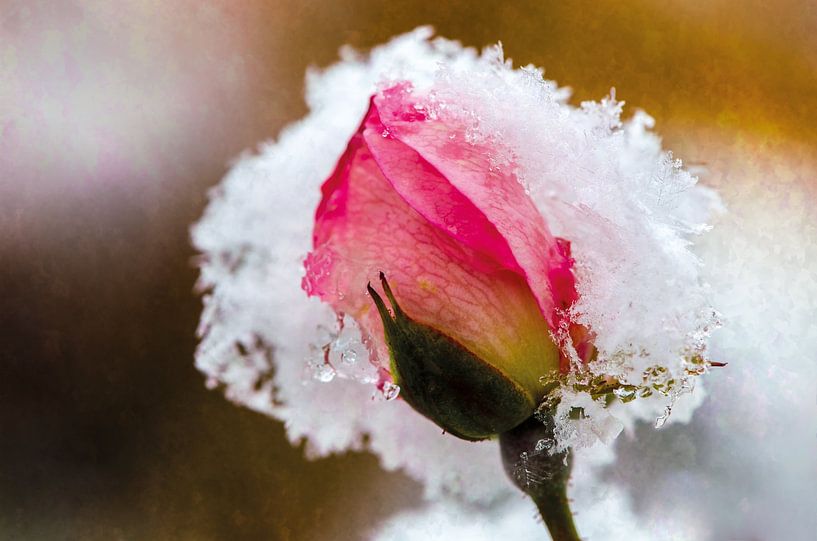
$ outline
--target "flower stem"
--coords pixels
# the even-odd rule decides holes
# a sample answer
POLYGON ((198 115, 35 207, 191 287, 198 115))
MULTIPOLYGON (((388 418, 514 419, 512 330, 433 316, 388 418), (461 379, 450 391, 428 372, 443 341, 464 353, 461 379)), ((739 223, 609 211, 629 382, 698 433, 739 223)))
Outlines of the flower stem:
POLYGON ((553 541, 580 541, 580 538, 575 527, 564 488, 561 490, 545 495, 545 497, 533 498, 547 527, 553 541))
POLYGON ((549 531, 553 541, 580 541, 573 519, 566 493, 566 486, 570 475, 571 463, 567 452, 550 454, 555 443, 553 418, 548 417, 541 420, 532 417, 519 426, 500 435, 500 444, 504 468, 514 484, 534 501, 549 531))

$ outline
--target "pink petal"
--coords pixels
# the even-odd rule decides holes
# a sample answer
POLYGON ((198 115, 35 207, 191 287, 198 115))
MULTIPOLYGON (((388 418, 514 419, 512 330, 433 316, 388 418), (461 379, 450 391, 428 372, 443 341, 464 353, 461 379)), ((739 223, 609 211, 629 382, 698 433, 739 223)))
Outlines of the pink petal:
POLYGON ((391 137, 381 131, 378 108, 372 104, 363 125, 350 142, 335 171, 323 186, 323 199, 316 216, 313 251, 306 260, 305 290, 331 304, 337 312, 349 314, 356 319, 381 359, 386 359, 381 323, 365 288, 369 281, 375 283, 379 271, 384 271, 402 307, 411 318, 432 326, 449 335, 489 362, 493 359, 511 363, 530 373, 529 381, 535 381, 543 372, 542 362, 555 369, 554 348, 548 333, 548 327, 524 278, 519 274, 495 229, 475 208, 444 183, 438 173, 421 162, 404 146, 377 140, 391 137), (393 179, 401 194, 383 174, 380 166, 418 175, 420 191, 406 190, 408 177, 393 179), (451 197, 452 204, 435 204, 434 198, 451 197), (400 196, 404 192, 416 208, 400 196), (378 153, 379 161, 375 159, 370 147, 378 153), (432 180, 442 186, 431 188, 432 180))
MULTIPOLYGON (((508 270, 520 272, 532 291, 543 314, 552 328, 557 328, 561 321, 559 311, 571 305, 576 299, 575 283, 571 268, 568 244, 552 236, 543 218, 513 172, 506 167, 500 168, 492 166, 490 157, 500 154, 501 149, 486 143, 473 144, 466 141, 466 125, 455 120, 418 121, 416 103, 405 85, 398 85, 375 97, 374 102, 381 113, 380 118, 386 131, 417 154, 417 158, 450 183, 451 188, 472 204, 469 207, 482 214, 504 240, 514 258, 511 262, 504 253, 500 260, 508 270)), ((405 185, 397 188, 407 200, 414 201, 414 195, 405 193, 423 189, 422 184, 413 185, 406 180, 405 185)))
POLYGON ((457 241, 481 253, 483 257, 513 271, 521 271, 506 241, 482 212, 430 164, 411 148, 392 136, 382 137, 384 132, 388 133, 384 125, 380 122, 379 115, 373 114, 367 118, 364 139, 379 168, 396 192, 416 211, 432 224, 457 241))

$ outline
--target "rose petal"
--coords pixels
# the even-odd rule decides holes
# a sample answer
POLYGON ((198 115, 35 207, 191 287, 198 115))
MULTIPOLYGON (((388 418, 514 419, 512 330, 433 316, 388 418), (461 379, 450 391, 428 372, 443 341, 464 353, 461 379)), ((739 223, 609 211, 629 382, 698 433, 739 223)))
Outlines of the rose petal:
POLYGON ((538 376, 558 367, 558 353, 549 337, 547 325, 525 280, 518 274, 507 269, 501 258, 488 258, 480 248, 487 245, 474 236, 475 247, 462 243, 408 205, 383 175, 366 144, 365 125, 377 121, 378 109, 372 106, 363 125, 350 142, 335 171, 323 186, 323 200, 317 211, 313 252, 307 257, 304 290, 331 304, 336 311, 352 315, 373 342, 375 351, 382 360, 386 358, 381 321, 366 291, 367 282, 375 280, 379 271, 385 272, 403 308, 409 316, 450 336, 501 370, 513 365, 514 375, 525 380, 525 385, 535 394, 538 376))
POLYGON ((430 164, 415 151, 395 137, 381 135, 388 132, 380 120, 376 107, 367 118, 363 134, 365 142, 385 177, 398 194, 416 211, 432 224, 459 242, 479 252, 487 259, 493 260, 509 270, 521 272, 507 242, 482 212, 430 164))
POLYGON ((499 154, 500 149, 485 143, 471 143, 466 141, 467 127, 463 122, 453 118, 438 119, 431 121, 419 117, 417 103, 405 85, 396 85, 375 97, 374 102, 381 112, 380 119, 389 134, 412 149, 478 210, 483 214, 505 241, 513 256, 515 264, 506 266, 511 270, 521 270, 538 303, 542 313, 553 329, 560 325, 559 310, 566 308, 576 300, 575 284, 567 247, 551 235, 545 222, 516 176, 508 167, 498 167, 491 163, 491 157, 499 154))

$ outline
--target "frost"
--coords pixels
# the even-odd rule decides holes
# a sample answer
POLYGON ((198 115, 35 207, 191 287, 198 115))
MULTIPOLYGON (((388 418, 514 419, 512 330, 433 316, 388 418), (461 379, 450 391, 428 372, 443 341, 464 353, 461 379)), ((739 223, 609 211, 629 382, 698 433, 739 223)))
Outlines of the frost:
MULTIPOLYGON (((329 308, 302 291, 303 259, 311 247, 311 231, 321 183, 328 176, 366 110, 370 95, 391 81, 410 80, 428 116, 458 115, 469 123, 464 137, 472 143, 489 140, 508 150, 489 157, 492 168, 514 170, 555 233, 572 241, 582 299, 570 315, 596 332, 599 359, 589 367, 589 375, 612 375, 625 384, 640 384, 644 372, 659 366, 667 380, 684 381, 690 358, 706 356, 706 340, 718 323, 707 286, 699 280, 700 263, 689 249, 695 236, 707 230, 706 219, 720 205, 714 193, 696 186, 696 179, 651 135, 652 119, 643 112, 621 121, 622 104, 614 96, 576 107, 566 104, 570 92, 542 78, 542 71, 530 66, 514 71, 499 48, 489 48, 481 55, 454 42, 431 38, 431 31, 423 27, 363 56, 344 48, 341 62, 325 70, 311 69, 307 75, 306 98, 311 114, 283 131, 276 142, 263 145, 258 154, 243 156, 213 192, 205 215, 193 229, 193 242, 201 254, 199 287, 205 296, 196 366, 232 400, 285 421, 290 441, 306 440, 308 454, 314 457, 368 446, 388 469, 400 468, 424 482, 429 497, 453 491, 473 501, 488 501, 512 490, 498 465, 496 443, 470 444, 445 435, 396 397, 399 389, 376 385, 380 378, 368 360, 370 347, 349 318, 338 319, 329 308)), ((619 408, 606 409, 592 395, 565 389, 560 401, 559 445, 590 445, 599 440, 610 442, 628 421, 619 408)), ((670 392, 656 394, 637 408, 657 418, 690 386, 680 384, 670 392)))
MULTIPOLYGON (((707 371, 707 338, 721 325, 718 313, 711 304, 711 290, 700 280, 700 261, 690 250, 696 237, 709 229, 706 219, 723 207, 713 191, 697 187, 697 181, 670 152, 662 150, 659 138, 648 131, 654 120, 641 110, 626 122, 621 119, 623 103, 616 100, 615 91, 599 102, 584 102, 578 108, 565 104, 566 95, 534 69, 511 70, 498 47, 486 50, 477 66, 444 65, 438 74, 425 107, 439 116, 456 117, 472 127, 466 136, 471 142, 488 141, 502 153, 491 157, 491 163, 514 170, 555 234, 570 240, 576 264, 580 301, 570 310, 572 319, 589 327, 596 334, 597 360, 589 365, 587 377, 602 375, 645 389, 659 424, 663 424, 679 398, 694 388, 693 377, 707 371)), ((602 434, 598 426, 581 420, 560 429, 560 447, 590 443, 602 434)), ((584 402, 569 403, 576 396, 566 393, 563 409, 582 408, 587 417, 610 417, 597 409, 593 414, 584 402)), ((557 340, 568 345, 567 329, 556 330, 557 340)), ((565 411, 559 415, 564 424, 571 424, 565 411)), ((576 370, 584 368, 574 356, 576 370)))
POLYGON ((497 465, 496 444, 474 445, 440 433, 438 428, 396 398, 397 388, 376 389, 367 350, 352 321, 339 322, 330 309, 302 291, 303 258, 310 249, 313 218, 320 196, 320 184, 328 176, 367 108, 369 97, 384 78, 404 78, 431 83, 440 63, 475 63, 476 53, 445 41, 427 42, 432 32, 424 28, 396 39, 386 46, 373 50, 366 60, 347 48, 342 53, 343 61, 324 71, 309 70, 306 97, 311 115, 282 131, 277 141, 263 145, 258 155, 243 155, 220 185, 212 190, 207 212, 192 231, 194 244, 201 253, 199 289, 205 294, 196 364, 212 384, 221 386, 229 399, 284 421, 292 443, 306 440, 308 456, 315 457, 364 447, 365 440, 386 469, 400 469, 425 482, 428 497, 450 492, 465 494, 473 501, 487 501, 513 490, 497 465))
POLYGON ((377 370, 371 363, 357 361, 368 358, 368 350, 362 340, 360 331, 355 321, 351 318, 345 316, 336 320, 336 329, 330 329, 322 325, 318 326, 317 338, 310 346, 310 354, 307 360, 307 367, 314 379, 326 383, 333 380, 336 376, 361 382, 372 384, 379 380, 377 370))
MULTIPOLYGON (((711 338, 711 353, 731 364, 706 378, 706 394, 700 389, 678 401, 665 427, 654 431, 655 409, 639 399, 605 410, 623 420, 624 430, 612 446, 600 444, 576 451, 569 493, 581 536, 594 541, 693 541, 813 539, 817 526, 814 503, 817 499, 817 330, 813 319, 817 304, 817 221, 813 209, 816 163, 811 149, 783 153, 764 138, 746 144, 712 138, 706 141, 713 179, 718 182, 731 211, 696 249, 706 264, 702 271, 728 324, 711 338)), ((387 519, 372 538, 378 540, 414 540, 458 538, 535 540, 543 538, 542 526, 529 502, 520 497, 487 509, 476 509, 451 500, 428 504, 423 509, 408 511, 387 519)))

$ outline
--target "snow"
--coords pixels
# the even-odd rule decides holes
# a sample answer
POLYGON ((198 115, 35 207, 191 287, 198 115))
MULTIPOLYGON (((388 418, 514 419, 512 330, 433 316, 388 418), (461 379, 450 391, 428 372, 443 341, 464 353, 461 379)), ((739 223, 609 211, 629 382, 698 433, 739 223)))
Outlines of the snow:
POLYGON ((497 167, 513 166, 554 233, 572 241, 581 300, 571 315, 594 330, 600 358, 589 370, 640 385, 644 370, 658 365, 680 383, 670 392, 604 409, 585 394, 563 389, 559 437, 563 446, 574 445, 577 457, 571 492, 581 533, 591 539, 807 539, 817 526, 812 508, 817 482, 817 392, 815 304, 817 299, 815 229, 807 193, 773 191, 753 149, 710 165, 713 178, 721 164, 737 178, 719 187, 729 210, 661 145, 645 112, 621 122, 622 105, 613 96, 575 108, 567 103, 569 94, 532 67, 513 70, 496 47, 479 54, 421 28, 363 55, 346 48, 335 66, 308 72, 306 98, 311 113, 255 153, 243 156, 211 195, 210 206, 191 232, 200 257, 200 287, 205 300, 196 365, 229 399, 283 421, 292 443, 306 440, 310 458, 365 448, 377 455, 385 469, 400 469, 424 483, 430 507, 388 519, 379 539, 434 539, 434 532, 473 531, 487 539, 518 532, 514 539, 542 538, 532 507, 516 494, 500 469, 496 442, 468 443, 446 435, 400 400, 387 400, 374 384, 377 379, 351 319, 340 328, 333 311, 302 291, 303 259, 311 247, 311 230, 321 182, 327 177, 366 110, 370 95, 389 81, 407 80, 434 99, 431 105, 473 118, 473 139, 500 138, 514 154, 492 156, 497 167), (695 353, 730 365, 701 377, 687 377, 688 359, 695 353), (327 351, 336 356, 331 374, 316 359, 327 351), (581 404, 589 418, 568 421, 569 408, 581 404), (652 426, 670 404, 674 411, 661 431, 652 426), (483 505, 484 520, 469 505, 483 505))

